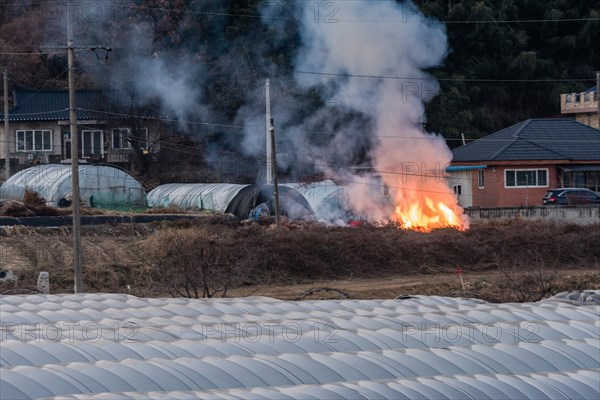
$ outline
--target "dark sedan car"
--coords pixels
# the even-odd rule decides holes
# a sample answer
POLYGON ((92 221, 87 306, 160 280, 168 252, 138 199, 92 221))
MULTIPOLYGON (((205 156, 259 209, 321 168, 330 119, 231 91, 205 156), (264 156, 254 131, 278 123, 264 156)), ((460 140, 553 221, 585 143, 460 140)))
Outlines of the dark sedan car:
POLYGON ((544 197, 542 203, 545 205, 569 205, 592 204, 600 204, 600 195, 597 193, 591 190, 583 188, 560 188, 558 189, 553 189, 548 191, 544 197))

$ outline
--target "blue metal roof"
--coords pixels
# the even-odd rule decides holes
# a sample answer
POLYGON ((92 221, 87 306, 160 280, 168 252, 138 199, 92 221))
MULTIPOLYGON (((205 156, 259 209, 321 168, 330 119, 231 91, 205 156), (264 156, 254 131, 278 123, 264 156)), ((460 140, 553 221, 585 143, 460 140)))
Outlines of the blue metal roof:
MULTIPOLYGON (((10 121, 56 121, 69 119, 69 94, 67 90, 37 90, 16 88, 14 92, 14 100, 15 106, 9 111, 10 121)), ((118 91, 82 90, 76 90, 77 120, 86 120, 127 118, 117 106, 118 102, 118 91)), ((145 118, 165 118, 155 115, 144 115, 145 118)), ((4 122, 4 115, 0 113, 0 120, 4 122)))
POLYGON ((519 161, 536 160, 553 160, 600 161, 600 131, 569 118, 532 119, 526 120, 457 148, 453 150, 453 162, 519 161))

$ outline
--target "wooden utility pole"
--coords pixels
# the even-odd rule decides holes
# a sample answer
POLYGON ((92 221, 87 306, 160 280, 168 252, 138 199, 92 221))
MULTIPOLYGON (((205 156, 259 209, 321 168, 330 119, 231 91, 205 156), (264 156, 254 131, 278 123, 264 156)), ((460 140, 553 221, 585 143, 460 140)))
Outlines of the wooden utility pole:
POLYGON ((79 173, 78 159, 79 155, 79 141, 77 129, 76 100, 76 95, 74 79, 74 43, 71 19, 72 15, 71 0, 69 0, 67 18, 67 32, 68 72, 69 96, 69 111, 70 125, 71 147, 71 164, 72 186, 73 234, 74 239, 73 252, 74 284, 74 293, 83 293, 83 274, 81 260, 81 231, 80 208, 79 173))
POLYGON ((272 124, 270 104, 270 80, 266 79, 265 85, 266 97, 266 183, 269 184, 273 183, 273 178, 272 157, 272 146, 271 128, 272 124))
POLYGON ((271 165, 273 176, 273 191, 275 211, 276 221, 276 227, 278 231, 280 228, 280 207, 279 203, 278 182, 276 163, 276 156, 275 135, 275 131, 273 121, 272 117, 269 122, 269 127, 271 146, 271 165))
MULTIPOLYGON (((598 125, 598 129, 600 132, 600 71, 596 71, 596 92, 597 112, 597 116, 598 120, 597 121, 598 125)), ((596 186, 596 190, 597 188, 599 186, 596 186)))
POLYGON ((5 179, 7 180, 11 176, 10 155, 10 144, 11 142, 9 138, 9 118, 8 79, 8 67, 4 67, 3 73, 4 93, 3 91, 4 99, 4 139, 3 148, 4 152, 3 156, 5 160, 5 179))
MULTIPOLYGON (((72 21, 73 17, 72 4, 72 0, 68 0, 67 5, 67 44, 66 48, 68 57, 69 110, 71 150, 72 199, 73 221, 73 236, 74 240, 73 251, 74 285, 74 293, 83 293, 83 273, 81 261, 82 254, 81 245, 80 195, 79 174, 79 138, 77 130, 76 100, 74 51, 76 49, 88 49, 92 51, 99 49, 104 50, 108 52, 112 50, 110 47, 98 46, 74 46, 72 21)), ((42 48, 57 48, 64 49, 66 46, 42 46, 42 48)))

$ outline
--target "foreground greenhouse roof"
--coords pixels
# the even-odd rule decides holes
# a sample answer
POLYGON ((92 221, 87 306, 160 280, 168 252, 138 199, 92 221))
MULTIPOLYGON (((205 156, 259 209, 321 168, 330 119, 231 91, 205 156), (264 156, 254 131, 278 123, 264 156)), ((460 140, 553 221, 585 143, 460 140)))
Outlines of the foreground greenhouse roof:
POLYGON ((598 291, 559 295, 537 303, 492 304, 476 300, 429 296, 387 300, 330 300, 289 302, 261 297, 221 299, 154 299, 115 294, 0 296, 0 399, 42 398, 99 399, 209 399, 417 399, 521 399, 581 399, 600 398, 600 310, 598 291))

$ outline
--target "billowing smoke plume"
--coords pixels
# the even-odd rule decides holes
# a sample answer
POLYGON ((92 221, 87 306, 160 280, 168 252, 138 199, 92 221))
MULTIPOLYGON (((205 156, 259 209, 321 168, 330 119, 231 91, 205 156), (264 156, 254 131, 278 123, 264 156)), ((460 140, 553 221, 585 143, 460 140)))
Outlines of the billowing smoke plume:
MULTIPOLYGON (((180 120, 203 120, 243 126, 242 137, 231 134, 222 135, 242 153, 260 158, 265 156, 264 78, 270 78, 272 87, 272 110, 277 132, 277 143, 282 165, 289 163, 300 167, 318 164, 333 172, 330 176, 348 184, 347 201, 353 211, 377 220, 402 219, 426 219, 442 226, 462 213, 441 174, 452 158, 442 137, 422 131, 425 120, 424 104, 437 94, 437 83, 425 70, 441 64, 447 52, 446 36, 443 26, 424 17, 411 2, 400 3, 395 0, 315 2, 294 1, 272 2, 265 0, 261 6, 263 31, 239 28, 240 35, 214 41, 218 26, 207 27, 206 32, 214 32, 208 41, 202 30, 185 33, 186 14, 167 14, 177 16, 182 38, 195 37, 188 45, 180 43, 171 50, 160 45, 155 25, 152 30, 143 22, 118 25, 127 29, 119 35, 109 37, 112 45, 120 50, 108 64, 88 63, 103 79, 107 78, 139 104, 158 103, 164 112, 180 120), (370 167, 368 174, 340 168, 360 164, 370 167), (293 54, 293 72, 285 59, 293 54)), ((102 43, 111 28, 110 18, 104 18, 91 29, 82 26, 83 39, 102 43)), ((227 16, 219 16, 210 21, 227 21, 227 16)), ((105 10, 106 17, 115 11, 105 10)), ((129 14, 125 19, 136 20, 129 14)))
MULTIPOLYGON (((446 35, 442 25, 428 20, 420 14, 412 3, 400 4, 394 1, 350 1, 337 3, 327 11, 329 20, 315 19, 315 13, 303 13, 301 21, 302 46, 295 61, 295 79, 305 87, 317 83, 323 85, 335 84, 337 107, 323 107, 291 131, 306 129, 312 118, 319 118, 325 131, 334 129, 328 121, 336 120, 340 112, 349 115, 354 112, 363 116, 363 120, 371 121, 368 125, 343 124, 335 130, 327 145, 311 151, 312 155, 326 159, 350 159, 359 151, 366 138, 371 145, 369 154, 374 172, 371 177, 339 172, 350 184, 347 200, 355 212, 380 220, 387 219, 427 218, 432 226, 455 225, 461 222, 452 220, 455 216, 438 215, 445 206, 457 215, 461 214, 453 194, 443 179, 443 168, 451 162, 451 153, 442 137, 423 132, 424 103, 437 94, 437 82, 423 70, 440 65, 447 52, 446 35), (392 202, 387 205, 377 204, 379 186, 374 176, 379 176, 389 191, 392 202)), ((302 151, 306 149, 302 141, 307 135, 293 135, 302 151)))
POLYGON ((118 106, 119 112, 137 114, 145 108, 151 107, 154 115, 159 114, 180 122, 178 127, 185 132, 189 127, 184 121, 201 120, 207 117, 203 91, 204 64, 201 59, 202 49, 197 46, 167 46, 163 43, 170 40, 157 38, 157 26, 168 20, 174 13, 167 8, 162 9, 129 2, 105 1, 84 1, 72 1, 70 8, 63 2, 50 2, 38 5, 34 15, 45 24, 46 40, 63 44, 67 35, 67 19, 71 20, 78 70, 85 71, 87 78, 92 80, 96 87, 105 90, 112 106, 118 106), (152 19, 147 14, 154 12, 157 22, 151 23, 152 19))

